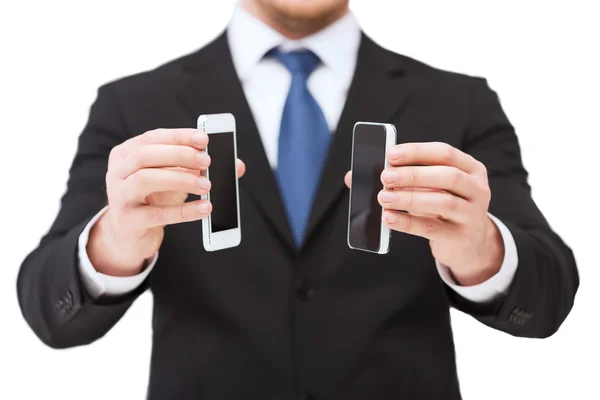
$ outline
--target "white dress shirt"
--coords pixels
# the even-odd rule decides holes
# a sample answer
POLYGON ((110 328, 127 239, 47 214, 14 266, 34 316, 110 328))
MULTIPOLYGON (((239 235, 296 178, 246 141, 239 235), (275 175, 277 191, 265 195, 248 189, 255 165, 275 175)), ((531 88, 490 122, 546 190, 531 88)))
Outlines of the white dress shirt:
MULTIPOLYGON (((284 51, 304 48, 313 51, 323 63, 309 76, 308 86, 311 93, 322 109, 331 132, 335 132, 355 70, 361 35, 361 30, 355 17, 351 12, 323 30, 299 40, 288 39, 237 6, 234 11, 227 30, 227 37, 234 65, 258 128, 269 162, 274 170, 277 166, 279 130, 284 106, 291 82, 291 76, 288 70, 276 60, 262 57, 271 49, 278 46, 284 51)), ((442 280, 462 297, 475 302, 486 302, 506 293, 517 269, 518 259, 516 245, 510 232, 502 222, 490 215, 491 218, 498 227, 504 241, 505 255, 501 269, 496 275, 481 284, 465 287, 457 285, 446 267, 436 262, 438 272, 442 280)), ((79 237, 79 255, 81 275, 85 286, 94 298, 104 295, 123 295, 137 288, 150 273, 158 258, 158 252, 141 274, 130 277, 112 277, 97 272, 89 260, 86 249, 90 229, 105 210, 102 210, 87 226, 79 237)))

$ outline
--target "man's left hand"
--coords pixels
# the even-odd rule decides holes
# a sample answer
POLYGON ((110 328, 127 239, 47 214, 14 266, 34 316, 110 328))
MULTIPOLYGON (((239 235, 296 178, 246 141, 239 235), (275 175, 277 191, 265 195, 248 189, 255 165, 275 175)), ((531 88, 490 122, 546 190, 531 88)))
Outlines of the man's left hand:
MULTIPOLYGON (((385 189, 378 194, 378 200, 384 209, 383 221, 390 229, 423 237, 429 240, 433 256, 440 263, 449 268, 458 284, 465 286, 472 286, 486 281, 499 271, 504 257, 504 246, 502 237, 495 224, 487 215, 491 195, 485 166, 471 156, 447 144, 437 143, 409 143, 397 145, 388 150, 387 158, 391 166, 382 172, 381 179, 385 189)), ((351 178, 349 173, 345 179, 349 187, 351 178)))

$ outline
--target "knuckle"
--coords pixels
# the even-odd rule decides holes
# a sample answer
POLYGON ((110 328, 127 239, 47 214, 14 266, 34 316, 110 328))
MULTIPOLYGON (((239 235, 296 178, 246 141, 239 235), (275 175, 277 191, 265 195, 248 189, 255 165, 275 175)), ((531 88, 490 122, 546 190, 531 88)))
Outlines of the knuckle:
POLYGON ((420 159, 419 158, 421 151, 421 144, 417 142, 416 142, 406 146, 408 153, 412 153, 413 158, 418 159, 420 159))
POLYGON ((161 132, 161 136, 165 139, 161 142, 167 143, 171 143, 178 144, 180 143, 176 140, 180 137, 175 133, 178 132, 172 129, 162 129, 161 132))
POLYGON ((417 186, 420 181, 420 176, 418 167, 411 167, 410 180, 411 185, 417 186))
POLYGON ((488 175, 488 171, 486 165, 480 161, 477 160, 477 168, 481 171, 482 175, 486 176, 488 175))
POLYGON ((456 149, 448 144, 446 143, 440 143, 440 149, 442 154, 442 158, 447 164, 451 164, 454 160, 456 156, 456 149))
POLYGON ((414 206, 415 202, 415 192, 411 190, 407 192, 407 195, 406 204, 408 208, 412 208, 414 206))
POLYGON ((146 145, 147 144, 151 144, 158 141, 158 140, 167 130, 163 128, 159 128, 151 130, 145 132, 141 135, 139 136, 139 140, 140 144, 146 145))
POLYGON ((464 177, 463 173, 459 170, 458 169, 454 169, 450 177, 450 182, 453 187, 457 187, 461 184, 464 177))
POLYGON ((107 176, 110 175, 114 174, 116 168, 117 170, 119 166, 120 153, 120 149, 117 146, 112 149, 111 150, 109 154, 107 166, 107 176))
POLYGON ((125 163, 133 170, 137 170, 143 167, 144 153, 142 147, 137 147, 125 155, 125 163))
POLYGON ((437 227, 437 225, 433 220, 429 219, 428 219, 424 222, 424 226, 423 228, 426 235, 428 236, 432 234, 436 231, 437 227))
POLYGON ((152 218, 156 225, 164 225, 165 217, 165 213, 162 207, 154 207, 152 210, 152 218))
POLYGON ((110 168, 108 169, 104 177, 104 181, 107 192, 110 190, 116 190, 117 187, 123 184, 124 181, 115 172, 110 170, 110 168))
POLYGON ((109 163, 120 157, 121 149, 122 148, 121 145, 117 145, 112 148, 109 154, 109 163))
POLYGON ((144 145, 150 143, 151 140, 153 136, 155 136, 158 131, 159 130, 152 130, 145 132, 137 137, 140 144, 144 145))
POLYGON ((491 200, 491 195, 492 195, 490 187, 487 185, 482 185, 480 188, 481 196, 483 200, 485 200, 486 203, 489 203, 491 200))
POLYGON ((115 185, 113 185, 113 181, 107 175, 105 179, 106 193, 107 199, 109 204, 114 204, 115 202, 120 203, 120 191, 116 190, 115 185))
POLYGON ((129 176, 126 180, 127 183, 131 190, 135 193, 140 192, 144 184, 145 177, 143 171, 137 171, 137 172, 129 176))
POLYGON ((449 211, 456 211, 458 207, 458 198, 452 195, 448 195, 446 196, 445 197, 444 204, 444 208, 449 211))

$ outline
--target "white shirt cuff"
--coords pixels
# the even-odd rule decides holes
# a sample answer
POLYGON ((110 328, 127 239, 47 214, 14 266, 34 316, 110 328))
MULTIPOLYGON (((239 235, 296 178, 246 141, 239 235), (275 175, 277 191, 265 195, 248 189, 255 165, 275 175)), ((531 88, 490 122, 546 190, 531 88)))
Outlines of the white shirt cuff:
POLYGON ((517 269, 518 263, 518 256, 516 244, 512 235, 508 228, 499 220, 490 214, 488 214, 498 228, 504 243, 504 257, 502 265, 499 271, 488 280, 476 285, 470 286, 458 286, 452 277, 449 269, 436 261, 437 270, 443 282, 462 297, 473 302, 483 303, 495 300, 506 294, 511 284, 517 269))
POLYGON ((148 276, 154 267, 158 259, 158 251, 140 274, 128 277, 116 277, 103 274, 96 271, 91 262, 87 253, 87 245, 89 236, 91 229, 107 209, 107 205, 91 219, 80 235, 78 241, 78 251, 79 267, 81 278, 85 287, 92 298, 96 299, 103 295, 112 296, 121 296, 130 293, 139 287, 148 276))

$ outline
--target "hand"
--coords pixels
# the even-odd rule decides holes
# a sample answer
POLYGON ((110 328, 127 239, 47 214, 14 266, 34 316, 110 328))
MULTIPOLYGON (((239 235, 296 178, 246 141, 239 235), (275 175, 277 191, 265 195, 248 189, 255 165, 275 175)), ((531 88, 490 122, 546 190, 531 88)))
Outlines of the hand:
MULTIPOLYGON (((132 138, 114 148, 110 154, 106 179, 108 202, 108 210, 92 228, 88 242, 87 251, 91 261, 98 272, 114 276, 131 276, 140 272, 146 259, 150 258, 158 251, 164 236, 163 228, 167 225, 198 220, 207 216, 212 211, 212 205, 206 200, 185 202, 189 193, 200 195, 207 194, 212 184, 200 172, 207 169, 211 161, 209 155, 203 151, 208 142, 208 135, 201 131, 193 129, 157 129, 132 138)), ((246 170, 244 164, 238 159, 238 176, 242 176, 246 170)))
MULTIPOLYGON (((470 286, 486 281, 499 271, 504 257, 504 244, 498 229, 487 213, 491 195, 485 166, 471 156, 447 144, 441 143, 408 143, 394 146, 387 153, 387 158, 392 166, 383 171, 381 178, 384 188, 378 195, 379 202, 384 209, 383 220, 390 229, 423 237, 429 240, 433 256, 439 262, 449 268, 458 284, 465 286, 470 286)), ((350 185, 350 174, 346 178, 346 183, 350 185)))

